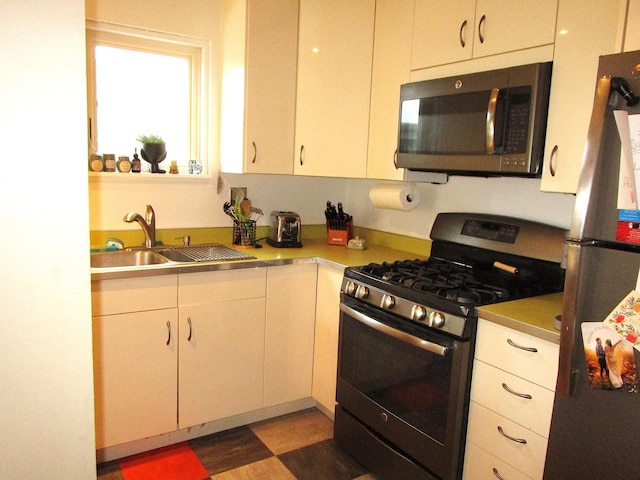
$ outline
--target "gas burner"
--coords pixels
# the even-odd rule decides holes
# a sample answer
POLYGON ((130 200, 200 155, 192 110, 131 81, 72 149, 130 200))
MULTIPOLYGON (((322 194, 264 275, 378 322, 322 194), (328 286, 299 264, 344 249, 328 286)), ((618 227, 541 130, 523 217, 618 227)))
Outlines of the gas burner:
POLYGON ((391 288, 407 289, 431 295, 466 306, 473 306, 492 303, 509 299, 514 294, 510 290, 510 286, 497 286, 478 279, 473 268, 467 265, 439 260, 404 260, 391 263, 385 262, 381 264, 372 263, 359 269, 363 273, 385 283, 391 288))

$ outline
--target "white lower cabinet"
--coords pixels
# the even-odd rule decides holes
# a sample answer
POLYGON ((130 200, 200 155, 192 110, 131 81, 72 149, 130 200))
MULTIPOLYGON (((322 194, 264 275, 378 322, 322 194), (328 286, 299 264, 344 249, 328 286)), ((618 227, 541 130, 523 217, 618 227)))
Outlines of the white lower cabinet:
POLYGON ((267 288, 264 383, 264 407, 271 406, 305 398, 311 397, 314 350, 314 328, 315 320, 317 267, 317 263, 302 263, 267 268, 267 288))
POLYGON ((93 282, 93 333, 97 448, 101 449, 170 432, 261 409, 311 397, 315 308, 316 263, 303 263, 284 266, 249 268, 93 282))
POLYGON ((93 314, 93 339, 96 448, 102 448, 171 431, 176 428, 177 392, 176 376, 177 372, 178 333, 176 300, 177 296, 176 277, 172 275, 137 279, 123 279, 92 282, 93 314))
POLYGON ((472 480, 490 478, 519 479, 541 479, 543 475, 547 444, 553 406, 559 345, 480 319, 474 361, 463 480, 472 480))
POLYGON ((336 398, 336 380, 337 376, 340 293, 343 271, 319 264, 318 269, 317 300, 314 351, 313 382, 312 395, 321 409, 332 418, 335 412, 336 398))
POLYGON ((183 428, 261 408, 263 391, 266 273, 266 268, 258 268, 183 274, 179 276, 180 347, 178 381, 179 408, 178 413, 178 427, 183 428))

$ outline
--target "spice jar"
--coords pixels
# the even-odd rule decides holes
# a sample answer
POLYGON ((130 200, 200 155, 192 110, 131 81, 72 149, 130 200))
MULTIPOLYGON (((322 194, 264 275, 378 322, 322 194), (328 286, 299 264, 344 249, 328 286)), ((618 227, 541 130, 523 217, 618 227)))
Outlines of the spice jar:
POLYGON ((107 172, 115 172, 116 170, 116 161, 115 154, 103 154, 104 166, 104 171, 107 172))
POLYGON ((130 172, 131 168, 131 163, 128 156, 119 156, 118 159, 117 165, 117 169, 119 172, 126 173, 130 172))

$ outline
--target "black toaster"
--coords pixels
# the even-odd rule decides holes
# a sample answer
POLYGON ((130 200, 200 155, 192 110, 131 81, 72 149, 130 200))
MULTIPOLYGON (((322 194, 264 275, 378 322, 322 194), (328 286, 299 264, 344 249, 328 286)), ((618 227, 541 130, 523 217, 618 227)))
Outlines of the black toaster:
POLYGON ((300 217, 297 213, 289 211, 272 211, 270 215, 269 233, 267 239, 267 243, 272 246, 280 248, 291 247, 302 247, 301 238, 301 226, 300 217))

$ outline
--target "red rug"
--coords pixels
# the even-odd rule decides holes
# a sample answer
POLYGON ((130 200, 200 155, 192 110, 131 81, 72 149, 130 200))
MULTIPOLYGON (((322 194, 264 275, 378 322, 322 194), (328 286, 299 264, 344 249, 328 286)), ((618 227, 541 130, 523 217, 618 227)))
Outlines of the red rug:
POLYGON ((193 451, 186 442, 185 442, 133 456, 119 462, 121 470, 125 480, 202 480, 210 476, 193 451))

